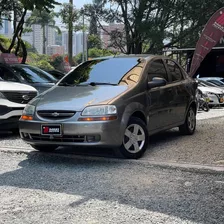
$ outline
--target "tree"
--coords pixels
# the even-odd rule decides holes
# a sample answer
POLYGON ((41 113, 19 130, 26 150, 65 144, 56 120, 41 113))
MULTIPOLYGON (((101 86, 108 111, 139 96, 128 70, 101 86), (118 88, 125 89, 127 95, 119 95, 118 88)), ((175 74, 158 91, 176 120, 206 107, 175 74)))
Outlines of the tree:
POLYGON ((162 49, 165 47, 169 47, 174 45, 183 46, 189 42, 193 42, 197 39, 200 32, 210 17, 215 11, 223 6, 223 1, 219 0, 213 2, 209 0, 190 0, 188 1, 182 0, 104 0, 99 0, 97 6, 96 4, 86 5, 87 16, 96 15, 98 27, 104 30, 111 38, 111 45, 121 50, 125 53, 132 53, 137 54, 143 52, 143 46, 150 46, 146 50, 147 53, 162 53, 162 49), (124 26, 124 30, 115 30, 109 31, 104 28, 103 23, 112 23, 115 21, 124 26), (164 45, 163 40, 169 41, 169 44, 164 45), (194 34, 192 38, 192 33, 194 34))
POLYGON ((0 18, 5 17, 5 19, 12 20, 11 13, 8 12, 13 12, 13 19, 14 17, 13 24, 14 32, 9 47, 5 48, 0 41, 0 51, 4 53, 11 53, 12 49, 17 45, 16 49, 22 48, 23 50, 23 58, 22 63, 25 63, 27 55, 26 46, 21 37, 23 32, 23 29, 25 21, 25 17, 28 10, 33 11, 34 9, 41 10, 45 10, 49 12, 52 9, 57 5, 60 4, 53 0, 40 0, 42 1, 36 0, 2 0, 0 6, 0 18))
MULTIPOLYGON (((100 57, 111 56, 116 54, 117 53, 106 49, 91 48, 93 49, 88 49, 88 54, 89 58, 96 58, 100 57)), ((78 53, 80 54, 76 55, 74 59, 75 59, 75 60, 78 64, 82 62, 82 53, 78 53)))
POLYGON ((55 14, 52 12, 51 12, 44 10, 40 11, 36 9, 32 12, 32 13, 30 17, 27 20, 28 27, 29 26, 36 24, 39 24, 41 27, 43 31, 43 54, 46 54, 46 40, 47 42, 46 33, 46 29, 49 27, 56 29, 59 32, 57 33, 61 33, 61 32, 58 26, 54 25, 56 24, 55 19, 54 20, 55 14))
POLYGON ((59 13, 58 14, 61 18, 62 19, 62 23, 66 25, 66 27, 69 31, 68 44, 68 50, 69 62, 72 66, 73 62, 72 58, 73 54, 72 50, 73 40, 73 31, 80 29, 78 26, 75 26, 72 24, 78 21, 79 21, 80 15, 79 11, 73 6, 72 1, 68 4, 69 3, 64 3, 61 8, 59 13))

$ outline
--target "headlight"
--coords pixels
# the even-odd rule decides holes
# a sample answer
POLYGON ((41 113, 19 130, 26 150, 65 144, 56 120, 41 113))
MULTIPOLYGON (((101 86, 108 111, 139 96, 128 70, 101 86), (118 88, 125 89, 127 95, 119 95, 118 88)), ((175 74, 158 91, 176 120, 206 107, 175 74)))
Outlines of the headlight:
POLYGON ((85 108, 82 113, 83 116, 94 116, 111 115, 115 115, 117 114, 117 110, 116 106, 112 105, 104 105, 100 106, 90 106, 85 108))
POLYGON ((209 95, 215 95, 215 93, 209 92, 206 93, 209 95))
POLYGON ((23 115, 33 116, 35 111, 35 106, 28 104, 27 104, 23 111, 23 115))
POLYGON ((25 121, 29 120, 27 121, 33 120, 33 116, 35 111, 35 106, 28 104, 27 104, 23 111, 22 115, 20 119, 21 120, 27 120, 25 121))

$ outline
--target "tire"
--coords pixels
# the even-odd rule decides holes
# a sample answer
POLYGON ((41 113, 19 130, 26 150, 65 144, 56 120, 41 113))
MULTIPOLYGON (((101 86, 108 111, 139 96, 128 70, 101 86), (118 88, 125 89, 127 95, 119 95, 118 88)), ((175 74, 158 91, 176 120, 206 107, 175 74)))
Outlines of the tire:
POLYGON ((141 157, 143 157, 142 156, 146 150, 148 145, 148 131, 145 123, 140 119, 135 117, 131 117, 125 130, 123 141, 121 146, 118 150, 121 155, 125 158, 132 159, 137 159, 141 157), (136 139, 140 138, 139 139, 139 140, 136 139))
POLYGON ((206 102, 203 106, 203 109, 205 112, 209 112, 210 109, 207 103, 206 102))
POLYGON ((186 135, 193 135, 195 131, 196 127, 196 114, 195 109, 191 106, 188 111, 186 116, 185 123, 179 127, 179 131, 183 134, 186 135))
POLYGON ((55 146, 43 145, 31 145, 33 148, 39 151, 44 152, 51 152, 55 151, 58 147, 59 146, 55 146))
POLYGON ((19 129, 17 128, 13 129, 11 131, 13 135, 18 135, 19 133, 19 129))

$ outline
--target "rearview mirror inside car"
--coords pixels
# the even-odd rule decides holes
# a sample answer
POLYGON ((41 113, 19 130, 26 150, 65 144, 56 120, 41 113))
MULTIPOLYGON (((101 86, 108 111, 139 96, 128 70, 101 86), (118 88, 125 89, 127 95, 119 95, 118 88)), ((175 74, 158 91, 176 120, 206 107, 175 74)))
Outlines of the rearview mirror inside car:
POLYGON ((155 77, 151 80, 153 81, 148 82, 148 87, 149 89, 157 87, 165 86, 167 83, 168 82, 164 79, 159 77, 155 77))

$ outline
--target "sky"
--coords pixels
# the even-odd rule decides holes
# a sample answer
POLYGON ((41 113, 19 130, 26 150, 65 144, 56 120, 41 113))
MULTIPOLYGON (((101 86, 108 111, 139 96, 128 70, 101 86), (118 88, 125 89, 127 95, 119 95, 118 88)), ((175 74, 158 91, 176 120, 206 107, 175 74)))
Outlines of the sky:
MULTIPOLYGON (((74 4, 76 8, 80 8, 85 4, 91 3, 93 1, 91 0, 73 0, 73 4, 74 4)), ((69 3, 69 0, 56 0, 57 2, 62 3, 69 3)))

